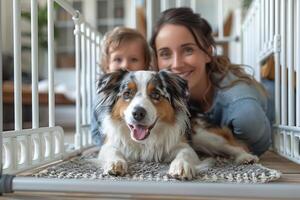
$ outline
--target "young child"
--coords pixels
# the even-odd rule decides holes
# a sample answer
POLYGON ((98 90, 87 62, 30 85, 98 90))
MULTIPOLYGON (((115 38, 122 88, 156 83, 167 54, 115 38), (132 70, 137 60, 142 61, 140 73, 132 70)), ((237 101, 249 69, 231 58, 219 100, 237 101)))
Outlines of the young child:
MULTIPOLYGON (((116 27, 111 31, 105 34, 104 39, 103 37, 101 48, 102 48, 101 57, 101 61, 100 66, 103 73, 108 73, 116 71, 121 69, 130 71, 143 70, 147 70, 150 65, 151 56, 149 48, 146 40, 141 33, 134 29, 123 27, 116 27)), ((102 144, 103 136, 101 133, 101 121, 99 120, 99 116, 101 113, 97 112, 97 105, 98 107, 97 96, 94 102, 95 102, 92 113, 91 131, 93 144, 99 146, 102 144)))
POLYGON ((110 32, 106 33, 102 41, 102 48, 101 67, 104 73, 112 72, 120 69, 132 71, 141 70, 145 70, 149 68, 151 57, 149 48, 147 42, 141 33, 134 29, 123 27, 116 27, 110 32))

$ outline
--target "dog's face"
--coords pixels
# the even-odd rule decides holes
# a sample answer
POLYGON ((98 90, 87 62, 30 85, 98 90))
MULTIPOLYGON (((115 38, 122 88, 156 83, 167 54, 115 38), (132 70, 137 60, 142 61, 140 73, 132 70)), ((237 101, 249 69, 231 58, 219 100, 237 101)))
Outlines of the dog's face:
POLYGON ((98 82, 98 91, 100 98, 100 104, 107 108, 107 112, 110 113, 112 119, 126 124, 130 131, 130 136, 134 141, 142 143, 148 138, 151 133, 151 130, 163 123, 171 124, 175 122, 176 115, 180 112, 189 115, 186 102, 188 90, 186 81, 174 74, 164 71, 159 72, 147 71, 141 71, 131 72, 119 71, 113 73, 104 75, 98 82))

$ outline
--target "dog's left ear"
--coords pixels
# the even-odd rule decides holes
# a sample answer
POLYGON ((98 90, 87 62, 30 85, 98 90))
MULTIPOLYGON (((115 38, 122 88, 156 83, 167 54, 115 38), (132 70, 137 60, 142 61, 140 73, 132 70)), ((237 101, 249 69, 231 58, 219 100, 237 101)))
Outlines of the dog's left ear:
POLYGON ((172 104, 175 108, 186 108, 187 106, 187 102, 189 97, 189 93, 187 81, 175 74, 166 70, 161 70, 159 73, 163 86, 171 97, 170 100, 172 104))
POLYGON ((161 79, 163 83, 166 87, 169 94, 174 94, 172 95, 178 97, 182 98, 187 99, 189 98, 189 94, 188 85, 187 81, 182 78, 179 76, 167 70, 161 70, 159 73, 161 79))

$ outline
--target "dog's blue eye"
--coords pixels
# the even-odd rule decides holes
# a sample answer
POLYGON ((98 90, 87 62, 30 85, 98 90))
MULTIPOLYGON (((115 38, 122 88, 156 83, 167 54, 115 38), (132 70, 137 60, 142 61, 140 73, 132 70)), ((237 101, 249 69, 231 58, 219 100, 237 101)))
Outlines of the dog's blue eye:
POLYGON ((123 99, 127 100, 132 98, 133 94, 133 92, 129 90, 127 92, 126 90, 123 94, 123 99))

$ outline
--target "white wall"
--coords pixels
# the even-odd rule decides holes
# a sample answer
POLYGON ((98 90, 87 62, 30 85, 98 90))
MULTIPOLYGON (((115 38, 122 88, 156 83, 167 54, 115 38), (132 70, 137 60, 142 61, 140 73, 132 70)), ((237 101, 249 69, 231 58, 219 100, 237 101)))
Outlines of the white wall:
MULTIPOLYGON (((202 0, 200 1, 196 0, 197 4, 196 3, 196 8, 197 12, 199 12, 203 18, 205 18, 211 25, 214 31, 217 31, 218 25, 218 1, 220 0, 202 0)), ((229 13, 229 12, 236 9, 241 7, 242 1, 243 0, 223 0, 223 15, 225 20, 229 13)))

